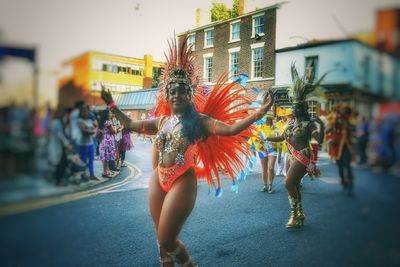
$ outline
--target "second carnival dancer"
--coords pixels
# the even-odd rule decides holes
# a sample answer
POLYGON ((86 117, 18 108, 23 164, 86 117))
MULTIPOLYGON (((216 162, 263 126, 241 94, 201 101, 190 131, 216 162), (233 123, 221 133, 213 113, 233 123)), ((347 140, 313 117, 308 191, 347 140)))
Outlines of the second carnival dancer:
POLYGON ((218 169, 223 169, 234 182, 236 172, 240 171, 239 167, 245 167, 239 155, 244 154, 249 156, 249 150, 244 138, 250 136, 251 132, 249 126, 264 115, 271 107, 273 103, 273 96, 271 90, 265 95, 262 106, 252 115, 247 115, 247 111, 254 111, 248 107, 250 100, 243 95, 244 89, 236 82, 225 84, 228 79, 227 75, 223 75, 212 90, 199 86, 193 55, 186 35, 179 44, 179 49, 175 40, 169 43, 170 48, 167 57, 167 62, 163 70, 162 83, 158 97, 155 114, 157 118, 149 120, 132 120, 119 110, 113 100, 111 93, 102 88, 102 98, 125 127, 132 131, 145 134, 156 135, 153 148, 153 160, 154 174, 150 181, 148 198, 150 211, 154 223, 159 246, 160 260, 162 266, 174 266, 175 262, 185 266, 194 266, 190 255, 183 242, 179 240, 179 234, 186 220, 191 213, 195 203, 197 192, 197 179, 205 177, 210 185, 215 187, 217 194, 221 192, 218 169), (215 185, 212 174, 217 178, 219 184, 215 185), (241 104, 233 105, 238 99, 241 104), (235 111, 239 106, 245 109, 235 111))
POLYGON ((328 151, 330 156, 335 159, 337 164, 342 187, 344 192, 351 196, 353 195, 353 185, 354 177, 351 162, 355 160, 355 155, 353 138, 355 137, 355 132, 356 128, 351 119, 353 112, 349 106, 342 104, 338 104, 333 108, 331 119, 328 124, 325 131, 329 147, 328 151))
POLYGON ((308 106, 306 100, 307 95, 314 91, 326 74, 321 77, 319 81, 313 84, 314 74, 307 81, 304 77, 300 79, 294 65, 292 65, 291 70, 293 85, 291 91, 293 103, 293 108, 294 122, 287 127, 281 136, 277 137, 268 137, 267 140, 274 142, 281 142, 285 140, 288 148, 288 160, 289 166, 287 170, 285 182, 291 211, 289 220, 286 225, 287 228, 295 228, 303 226, 305 217, 302 207, 302 201, 300 187, 301 178, 307 173, 312 177, 319 176, 319 171, 316 166, 316 161, 312 158, 312 154, 310 143, 311 137, 316 134, 316 122, 320 124, 320 128, 318 141, 322 144, 324 135, 324 126, 321 120, 318 118, 311 120, 308 110, 308 106))

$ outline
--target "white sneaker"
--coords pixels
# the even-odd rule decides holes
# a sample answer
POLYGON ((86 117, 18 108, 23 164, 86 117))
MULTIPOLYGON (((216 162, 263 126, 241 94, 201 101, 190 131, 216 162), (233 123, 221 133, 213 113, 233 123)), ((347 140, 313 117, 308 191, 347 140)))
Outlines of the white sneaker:
POLYGON ((269 194, 273 193, 272 185, 269 185, 268 188, 268 192, 269 194))
POLYGON ((268 188, 267 189, 267 185, 263 185, 262 190, 261 188, 261 192, 267 192, 268 188))

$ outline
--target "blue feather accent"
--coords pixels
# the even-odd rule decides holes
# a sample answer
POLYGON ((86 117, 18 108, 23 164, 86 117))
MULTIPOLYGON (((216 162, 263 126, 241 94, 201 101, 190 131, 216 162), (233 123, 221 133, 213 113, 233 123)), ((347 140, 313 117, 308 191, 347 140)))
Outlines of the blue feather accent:
POLYGON ((242 170, 238 173, 237 178, 238 181, 243 181, 244 177, 244 171, 242 170))
POLYGON ((249 164, 250 169, 253 169, 254 165, 254 164, 250 159, 248 166, 249 164))
POLYGON ((241 86, 245 88, 247 85, 248 75, 243 73, 239 75, 240 82, 241 86))
POLYGON ((236 180, 239 180, 240 181, 241 172, 240 172, 236 174, 236 180))
POLYGON ((216 193, 216 197, 218 197, 218 198, 222 196, 223 192, 224 191, 220 188, 217 188, 216 193))
POLYGON ((234 180, 232 181, 231 190, 233 191, 237 193, 238 193, 238 186, 234 180))
POLYGON ((264 141, 266 140, 266 138, 265 134, 261 131, 259 133, 260 138, 264 141))

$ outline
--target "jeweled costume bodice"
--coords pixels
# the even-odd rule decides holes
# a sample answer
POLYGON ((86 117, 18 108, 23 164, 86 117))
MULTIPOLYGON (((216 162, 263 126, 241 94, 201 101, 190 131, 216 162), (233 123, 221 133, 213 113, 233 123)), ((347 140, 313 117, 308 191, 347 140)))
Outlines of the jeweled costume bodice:
MULTIPOLYGON (((311 136, 311 134, 309 128, 309 121, 295 121, 295 122, 291 124, 285 129, 284 134, 284 135, 286 142, 293 146, 296 149, 303 154, 309 157, 310 153, 310 148, 309 143, 311 136)), ((288 154, 291 154, 290 150, 288 154)))
POLYGON ((158 164, 162 166, 166 167, 164 161, 165 156, 171 153, 175 153, 174 163, 179 166, 184 165, 185 161, 185 152, 190 145, 191 145, 187 138, 183 133, 182 128, 181 118, 175 115, 174 115, 161 119, 160 123, 159 130, 155 138, 155 146, 157 147, 159 155, 158 164))
POLYGON ((284 132, 286 141, 289 142, 292 137, 295 137, 300 139, 306 143, 308 143, 310 138, 310 135, 308 127, 309 122, 307 121, 301 121, 299 122, 297 121, 287 126, 284 132))

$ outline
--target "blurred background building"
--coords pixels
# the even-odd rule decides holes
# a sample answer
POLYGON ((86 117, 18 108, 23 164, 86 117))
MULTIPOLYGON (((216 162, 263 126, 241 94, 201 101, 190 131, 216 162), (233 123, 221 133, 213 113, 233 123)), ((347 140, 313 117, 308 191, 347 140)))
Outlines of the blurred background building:
POLYGON ((163 62, 153 61, 152 55, 144 55, 143 59, 134 58, 97 52, 90 51, 71 59, 67 60, 63 64, 65 75, 59 80, 59 105, 66 107, 71 107, 77 100, 82 100, 91 105, 104 104, 100 98, 101 83, 114 94, 137 91, 143 89, 147 89, 158 86, 158 78, 161 74, 163 62))
POLYGON ((377 10, 376 15, 375 30, 370 32, 366 32, 352 35, 353 37, 358 39, 363 42, 380 50, 390 53, 396 57, 400 57, 400 7, 395 7, 393 8, 377 10))
POLYGON ((292 83, 290 71, 290 66, 294 61, 301 76, 314 70, 317 81, 324 73, 329 72, 322 82, 322 88, 324 92, 324 96, 317 96, 309 101, 310 114, 319 115, 321 110, 329 112, 334 106, 340 102, 349 104, 369 119, 375 114, 380 103, 400 99, 400 60, 387 52, 384 52, 353 39, 346 39, 344 40, 316 41, 292 47, 285 48, 276 50, 276 85, 274 86, 277 90, 286 92, 292 83))
POLYGON ((6 44, 2 43, 0 46, 0 89, 2 93, 2 97, 0 99, 0 106, 6 106, 11 103, 14 104, 36 106, 38 103, 39 93, 38 91, 39 71, 37 59, 37 49, 34 47, 29 47, 11 44, 6 44))
POLYGON ((286 92, 291 84, 290 66, 294 61, 301 76, 312 70, 316 72, 316 80, 326 72, 330 72, 322 82, 322 90, 325 94, 316 96, 309 101, 309 110, 312 115, 320 115, 329 112, 333 106, 340 102, 346 102, 368 118, 374 117, 383 103, 400 100, 400 63, 399 59, 400 43, 400 11, 398 7, 376 11, 375 27, 372 31, 352 34, 347 34, 347 38, 320 40, 308 40, 295 46, 275 50, 276 34, 276 10, 283 5, 279 4, 257 9, 244 14, 245 1, 240 0, 230 9, 223 8, 216 3, 206 15, 201 9, 196 9, 196 27, 178 35, 178 39, 188 34, 190 43, 196 56, 196 62, 200 69, 203 81, 210 87, 214 86, 220 76, 226 71, 230 71, 230 78, 234 79, 243 73, 248 75, 247 87, 254 90, 247 90, 247 95, 254 100, 259 100, 264 90, 272 86, 276 89, 276 102, 278 106, 288 106, 291 102, 286 92), (220 14, 227 12, 225 16, 220 14))

